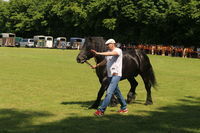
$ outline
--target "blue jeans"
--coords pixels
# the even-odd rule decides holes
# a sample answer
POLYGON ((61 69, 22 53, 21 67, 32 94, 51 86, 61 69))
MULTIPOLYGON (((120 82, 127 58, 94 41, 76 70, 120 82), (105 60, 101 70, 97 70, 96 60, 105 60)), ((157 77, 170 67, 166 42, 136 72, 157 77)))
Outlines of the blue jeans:
POLYGON ((113 77, 109 77, 109 79, 110 83, 106 92, 106 95, 99 109, 100 111, 104 112, 109 104, 112 96, 114 94, 117 98, 118 100, 121 105, 121 109, 126 109, 127 104, 126 103, 126 102, 121 93, 119 89, 118 84, 121 78, 120 76, 111 76, 113 77))

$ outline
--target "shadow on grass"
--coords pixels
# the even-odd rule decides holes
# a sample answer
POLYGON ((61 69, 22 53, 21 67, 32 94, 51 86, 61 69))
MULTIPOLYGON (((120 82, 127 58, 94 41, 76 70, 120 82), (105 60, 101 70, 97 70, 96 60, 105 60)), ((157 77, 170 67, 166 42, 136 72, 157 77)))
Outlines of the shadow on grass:
POLYGON ((25 111, 20 111, 13 109, 0 109, 0 133, 6 133, 22 131, 28 129, 33 125, 32 120, 32 118, 35 118, 48 117, 53 115, 46 112, 41 112, 25 111))
MULTIPOLYGON (((93 100, 91 101, 75 101, 65 102, 61 102, 62 105, 81 105, 79 106, 88 108, 96 101, 93 100)), ((135 101, 130 104, 145 104, 145 101, 143 100, 135 100, 135 101)))
POLYGON ((80 107, 84 107, 88 108, 95 102, 93 101, 72 101, 68 102, 63 102, 60 104, 67 105, 72 105, 76 104, 82 106, 80 107))
POLYGON ((47 117, 51 115, 47 113, 33 112, 24 112, 15 110, 5 109, 0 110, 0 133, 78 133, 91 133, 112 133, 110 132, 117 133, 156 133, 200 133, 200 98, 190 97, 185 97, 184 99, 180 99, 178 105, 162 107, 155 111, 150 111, 147 116, 135 115, 128 115, 130 114, 122 115, 116 114, 110 115, 106 115, 102 117, 93 117, 95 116, 82 117, 72 116, 59 121, 57 121, 40 125, 33 126, 32 121, 33 118, 42 117, 47 117))

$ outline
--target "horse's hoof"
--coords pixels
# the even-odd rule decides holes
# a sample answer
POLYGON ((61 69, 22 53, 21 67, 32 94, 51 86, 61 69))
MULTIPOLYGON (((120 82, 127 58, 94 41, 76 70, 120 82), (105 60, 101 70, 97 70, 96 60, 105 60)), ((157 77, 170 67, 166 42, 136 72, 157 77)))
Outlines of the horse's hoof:
POLYGON ((97 107, 90 107, 87 109, 97 109, 97 107))
POLYGON ((126 101, 128 104, 135 102, 136 96, 131 96, 133 97, 128 97, 126 101))
POLYGON ((130 92, 127 94, 127 101, 125 101, 129 104, 135 101, 136 97, 136 93, 130 92))
POLYGON ((99 107, 97 106, 92 106, 94 105, 91 106, 87 109, 97 109, 99 107))
POLYGON ((146 101, 145 105, 152 105, 154 103, 151 101, 146 101))
POLYGON ((117 105, 117 103, 111 103, 110 106, 112 107, 116 107, 117 105))
POLYGON ((129 105, 131 103, 132 99, 127 99, 126 101, 129 105))

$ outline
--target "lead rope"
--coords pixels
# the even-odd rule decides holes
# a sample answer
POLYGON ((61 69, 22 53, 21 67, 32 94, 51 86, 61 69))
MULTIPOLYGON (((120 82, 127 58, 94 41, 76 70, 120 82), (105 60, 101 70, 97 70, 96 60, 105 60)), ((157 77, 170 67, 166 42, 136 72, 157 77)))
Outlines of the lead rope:
MULTIPOLYGON (((93 66, 86 60, 85 63, 89 65, 91 67, 93 66)), ((95 69, 93 69, 93 72, 95 72, 95 69)), ((97 68, 96 67, 96 69, 97 69, 97 68)))
POLYGON ((84 62, 87 64, 91 67, 93 66, 87 61, 84 62))

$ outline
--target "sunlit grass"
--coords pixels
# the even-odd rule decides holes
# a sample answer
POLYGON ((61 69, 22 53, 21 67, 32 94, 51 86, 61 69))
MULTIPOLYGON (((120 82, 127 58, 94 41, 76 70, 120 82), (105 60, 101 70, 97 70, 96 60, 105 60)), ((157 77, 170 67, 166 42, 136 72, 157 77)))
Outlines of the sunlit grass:
MULTIPOLYGON (((127 132, 132 131, 144 133, 157 132, 199 132, 199 127, 200 123, 196 118, 200 118, 199 114, 200 80, 200 59, 177 58, 149 55, 152 64, 155 72, 158 84, 158 90, 152 89, 152 93, 154 105, 150 106, 145 106, 146 93, 143 82, 140 77, 136 78, 139 83, 137 90, 137 103, 128 105, 129 113, 125 115, 120 115, 115 112, 120 107, 108 107, 104 118, 97 118, 93 116, 94 110, 88 110, 88 107, 92 104, 96 97, 100 85, 94 71, 85 64, 77 64, 76 57, 79 51, 75 50, 44 49, 20 48, 9 48, 1 47, 0 50, 0 132, 6 132, 47 133, 76 132, 80 131, 85 132, 115 132, 127 132), (185 120, 190 119, 192 120, 188 126, 181 120, 181 116, 185 120), (170 120, 176 121, 171 125, 170 120), (187 113, 190 114, 184 117, 187 113)), ((126 80, 120 83, 120 88, 125 98, 130 88, 130 86, 126 80)), ((90 62, 95 63, 92 59, 90 62)))

